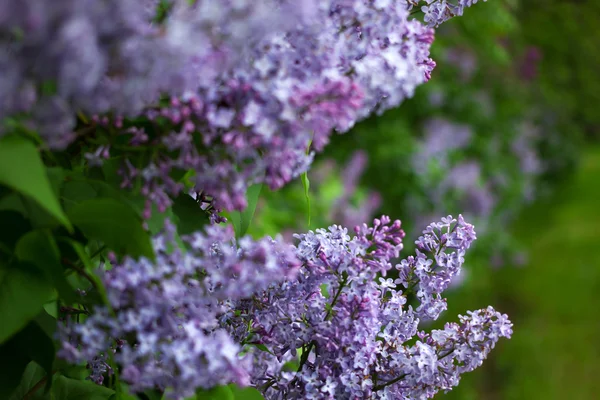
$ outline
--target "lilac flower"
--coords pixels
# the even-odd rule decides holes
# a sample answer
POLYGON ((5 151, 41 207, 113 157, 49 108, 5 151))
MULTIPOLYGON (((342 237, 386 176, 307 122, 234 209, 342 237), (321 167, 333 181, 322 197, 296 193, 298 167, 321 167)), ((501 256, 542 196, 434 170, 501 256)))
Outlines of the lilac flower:
POLYGON ((455 16, 462 16, 465 8, 469 7, 477 3, 477 0, 457 0, 456 3, 451 3, 444 0, 425 0, 428 6, 422 6, 421 9, 424 14, 424 20, 430 27, 436 27, 455 16))
POLYGON ((142 259, 138 261, 127 259, 102 274, 111 308, 100 306, 82 323, 76 324, 70 321, 60 329, 60 335, 63 345, 59 355, 72 362, 87 361, 92 367, 92 380, 100 384, 107 365, 102 355, 112 350, 114 361, 123 367, 123 379, 128 382, 134 391, 157 387, 173 389, 173 396, 179 398, 192 395, 197 387, 209 388, 215 385, 233 382, 248 384, 248 361, 240 356, 241 348, 220 325, 219 320, 228 308, 229 303, 261 291, 278 280, 293 277, 298 265, 292 247, 268 238, 256 242, 244 237, 236 245, 231 228, 217 225, 209 226, 204 233, 198 232, 184 239, 190 248, 186 253, 178 247, 172 226, 168 225, 166 232, 156 237, 153 244, 158 257, 155 263, 142 259))
POLYGON ((328 229, 299 235, 298 254, 303 263, 297 278, 273 286, 263 295, 236 304, 236 314, 242 318, 230 318, 228 329, 235 338, 266 346, 268 351, 253 351, 254 367, 251 382, 269 399, 300 398, 342 398, 427 398, 441 390, 448 390, 457 384, 461 374, 478 366, 500 337, 510 337, 512 324, 492 309, 476 311, 461 319, 461 324, 447 325, 446 331, 427 333, 418 330, 420 318, 436 319, 445 307, 445 301, 440 295, 460 271, 465 253, 475 238, 474 228, 459 216, 457 220, 449 216, 438 223, 430 224, 417 241, 417 255, 406 259, 396 266, 401 276, 396 281, 384 278, 402 247, 403 232, 398 221, 393 223, 386 217, 374 220, 374 225, 357 227, 356 236, 350 237, 345 229, 334 225, 328 229), (406 304, 408 293, 416 293, 420 304, 416 310, 406 304), (419 340, 413 345, 406 344, 416 335, 419 340), (283 368, 291 362, 296 364, 292 370, 283 368))
POLYGON ((247 237, 234 244, 231 229, 216 225, 184 238, 190 250, 185 253, 179 248, 171 226, 153 242, 158 256, 157 262, 125 260, 102 274, 111 307, 96 307, 83 323, 76 324, 68 319, 59 331, 62 342, 61 357, 73 362, 87 360, 93 370, 91 379, 99 383, 110 370, 103 356, 110 350, 113 360, 123 368, 121 376, 135 391, 150 388, 168 389, 173 398, 183 398, 199 387, 206 388, 231 382, 255 386, 269 399, 300 398, 427 398, 442 390, 449 390, 458 383, 461 374, 478 367, 499 339, 512 335, 512 325, 508 319, 491 308, 470 312, 457 323, 429 333, 419 330, 420 318, 436 319, 446 303, 440 296, 460 270, 466 252, 475 238, 474 228, 459 216, 457 220, 450 216, 428 226, 417 241, 417 253, 396 265, 400 277, 394 280, 385 276, 393 268, 391 261, 399 256, 404 235, 399 222, 383 217, 374 221, 372 226, 358 226, 353 237, 343 227, 335 226, 295 236, 300 240, 295 250, 269 238, 254 242, 247 237), (415 292, 420 305, 414 310, 406 298, 415 292))

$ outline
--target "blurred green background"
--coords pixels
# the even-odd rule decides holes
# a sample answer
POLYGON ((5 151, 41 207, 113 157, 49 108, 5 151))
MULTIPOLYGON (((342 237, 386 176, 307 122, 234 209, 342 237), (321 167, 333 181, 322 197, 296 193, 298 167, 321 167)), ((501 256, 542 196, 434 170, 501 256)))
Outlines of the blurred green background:
POLYGON ((336 136, 309 172, 310 224, 307 195, 300 179, 279 192, 263 191, 250 233, 257 236, 282 232, 286 235, 338 223, 351 227, 383 213, 402 220, 407 235, 404 255, 410 254, 412 242, 427 223, 447 214, 464 213, 478 230, 478 240, 468 256, 464 274, 449 293, 447 320, 456 320, 458 314, 490 305, 510 315, 515 325, 513 339, 501 342, 481 369, 466 375, 458 388, 438 398, 461 399, 588 399, 600 398, 600 220, 600 101, 600 31, 596 26, 600 18, 600 1, 493 0, 475 5, 438 29, 431 55, 438 64, 431 81, 419 88, 413 97, 394 110, 361 123, 348 134, 336 136))

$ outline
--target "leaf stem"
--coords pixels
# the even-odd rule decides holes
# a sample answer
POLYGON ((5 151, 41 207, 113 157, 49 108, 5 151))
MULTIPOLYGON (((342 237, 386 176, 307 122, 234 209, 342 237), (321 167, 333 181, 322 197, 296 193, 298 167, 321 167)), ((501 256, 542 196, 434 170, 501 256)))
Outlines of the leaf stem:
POLYGON ((27 400, 31 398, 46 382, 48 378, 48 376, 52 376, 58 371, 54 370, 49 374, 47 374, 39 381, 26 393, 22 399, 23 400, 27 400))
POLYGON ((66 265, 88 280, 96 290, 98 287, 95 279, 90 275, 83 269, 74 263, 69 260, 65 258, 62 258, 62 263, 66 265))

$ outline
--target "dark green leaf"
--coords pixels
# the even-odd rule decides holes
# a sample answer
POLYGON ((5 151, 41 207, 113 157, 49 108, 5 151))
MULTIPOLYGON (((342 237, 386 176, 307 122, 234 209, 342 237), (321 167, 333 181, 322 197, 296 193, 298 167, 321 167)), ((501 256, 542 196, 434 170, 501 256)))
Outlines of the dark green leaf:
POLYGON ((175 200, 172 208, 174 213, 177 217, 178 231, 180 235, 190 234, 197 231, 202 230, 203 226, 209 222, 206 212, 201 209, 199 204, 190 196, 186 194, 180 194, 175 200))
POLYGON ((260 392, 257 389, 249 387, 245 388, 241 388, 233 384, 228 386, 232 389, 232 392, 235 400, 264 400, 264 398, 260 392))
MULTIPOLYGON (((21 378, 21 380, 17 388, 12 393, 12 394, 8 400, 22 400, 26 394, 27 394, 43 379, 46 374, 43 369, 36 362, 30 362, 27 366, 21 378)), ((44 393, 43 387, 38 389, 34 393, 30 394, 28 399, 35 400, 50 400, 50 393, 44 393)))
POLYGON ((20 331, 0 347, 0 353, 2 356, 0 359, 0 398, 7 398, 10 393, 18 386, 23 373, 30 361, 34 361, 44 369, 47 374, 51 373, 52 366, 55 354, 55 350, 53 342, 39 326, 34 322, 30 322, 24 329, 20 331))
POLYGON ((67 181, 63 186, 61 196, 62 196, 65 208, 67 211, 76 204, 82 201, 90 199, 95 198, 98 194, 96 190, 92 185, 87 182, 83 181, 67 181))
POLYGON ((121 254, 125 254, 135 257, 143 256, 153 259, 154 255, 149 234, 142 228, 142 221, 130 206, 117 200, 108 198, 99 198, 84 201, 71 208, 68 213, 70 220, 88 237, 102 241, 110 248, 121 254))
POLYGON ((57 322, 56 318, 52 316, 44 310, 43 310, 36 316, 35 321, 38 325, 46 334, 50 338, 54 337, 56 330, 57 326, 57 322))
POLYGON ((138 195, 133 195, 129 194, 126 196, 124 191, 120 191, 102 181, 96 180, 87 180, 86 183, 93 187, 97 193, 97 197, 102 198, 110 198, 118 200, 126 203, 132 207, 141 218, 143 211, 144 207, 145 197, 138 195))
POLYGON ((59 376, 55 380, 52 391, 54 400, 107 400, 116 392, 112 390, 89 381, 82 381, 68 378, 63 376, 59 376))
POLYGON ((3 357, 0 357, 0 398, 3 399, 8 398, 14 390, 18 387, 23 373, 30 360, 23 352, 15 351, 12 340, 0 346, 0 353, 3 357))
POLYGON ((162 400, 163 398, 163 393, 160 392, 156 390, 146 390, 144 393, 145 396, 150 400, 162 400))
POLYGON ((119 170, 123 167, 124 159, 121 155, 104 161, 101 168, 103 173, 104 179, 109 185, 117 186, 121 184, 123 178, 118 174, 119 170))
POLYGON ((21 238, 17 244, 15 252, 17 256, 20 260, 29 262, 37 266, 53 284, 57 289, 62 299, 68 304, 72 304, 75 300, 75 294, 73 289, 66 279, 64 274, 64 270, 60 261, 60 255, 58 247, 52 236, 48 231, 37 230, 30 232, 21 238))
POLYGON ((24 139, 13 136, 9 136, 0 140, 0 183, 10 187, 26 196, 32 199, 68 229, 72 229, 71 225, 67 217, 63 211, 57 198, 52 189, 49 178, 45 170, 36 148, 32 143, 24 139))
POLYGON ((14 251, 15 246, 20 237, 32 229, 28 220, 19 212, 10 210, 0 210, 0 220, 4 226, 11 228, 9 229, 0 229, 0 242, 4 243, 11 251, 14 251))
POLYGON ((23 264, 7 266, 0 264, 0 314, 2 318, 0 325, 0 344, 22 328, 42 310, 45 303, 49 301, 52 294, 52 285, 38 269, 30 265, 23 263, 23 264))
POLYGON ((196 393, 196 400, 235 400, 234 395, 232 389, 228 386, 219 386, 213 388, 209 390, 198 390, 196 393))

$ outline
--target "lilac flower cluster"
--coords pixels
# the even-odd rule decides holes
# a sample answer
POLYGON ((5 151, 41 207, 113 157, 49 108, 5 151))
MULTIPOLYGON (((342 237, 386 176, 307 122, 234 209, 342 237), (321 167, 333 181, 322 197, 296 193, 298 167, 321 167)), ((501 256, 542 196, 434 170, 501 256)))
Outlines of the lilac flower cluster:
POLYGON ((232 228, 219 225, 209 226, 204 234, 199 232, 185 238, 189 251, 179 248, 174 235, 174 227, 167 225, 167 232, 154 238, 154 247, 157 254, 157 261, 126 259, 103 273, 102 279, 107 291, 110 307, 97 307, 81 324, 69 320, 60 330, 62 348, 59 355, 72 362, 87 361, 92 370, 91 380, 101 384, 109 358, 122 366, 121 377, 135 390, 141 391, 148 388, 171 388, 175 398, 182 398, 193 394, 197 387, 209 388, 219 384, 234 382, 244 385, 249 383, 247 370, 250 365, 238 356, 241 348, 219 324, 218 316, 230 308, 229 303, 261 291, 272 283, 293 277, 299 265, 292 246, 267 238, 257 241, 245 237, 235 244, 232 228))
POLYGON ((199 0, 192 9, 187 0, 174 0, 169 18, 163 24, 156 21, 159 1, 111 0, 106 1, 84 0, 26 0, 20 1, 0 0, 0 65, 4 71, 0 84, 0 118, 19 112, 29 112, 34 129, 38 130, 51 147, 62 148, 74 139, 72 129, 76 112, 81 111, 92 114, 113 111, 128 115, 138 114, 146 105, 156 102, 161 93, 181 94, 186 90, 193 90, 201 84, 215 84, 216 72, 224 65, 233 64, 239 55, 239 48, 250 45, 272 31, 279 31, 310 17, 309 12, 316 4, 316 0, 293 2, 273 0, 247 1, 220 1, 217 7, 213 1, 199 0))
MULTIPOLYGON (((455 16, 462 16, 465 8, 469 7, 478 2, 478 0, 457 0, 455 3, 444 0, 425 0, 427 5, 421 7, 421 10, 424 14, 424 20, 430 27, 436 27, 455 16)), ((412 1, 407 2, 412 6, 412 1)))
POLYGON ((500 337, 510 337, 512 325, 505 315, 499 314, 491 308, 470 313, 457 324, 447 324, 443 330, 435 330, 428 334, 419 330, 420 319, 436 319, 445 308, 445 300, 440 295, 448 286, 452 277, 460 273, 465 251, 476 237, 473 227, 462 219, 448 216, 439 223, 432 223, 417 241, 417 253, 393 267, 390 261, 399 255, 404 235, 399 221, 392 222, 386 217, 374 220, 374 227, 358 226, 354 238, 350 237, 346 229, 336 226, 299 235, 298 254, 303 264, 296 279, 272 286, 262 295, 238 302, 226 319, 226 325, 237 341, 262 345, 268 351, 253 351, 254 368, 251 383, 261 390, 267 399, 351 399, 364 398, 401 399, 430 398, 440 390, 448 390, 457 385, 461 374, 478 367, 500 337), (415 309, 407 303, 410 295, 415 295, 420 305, 415 309), (394 270, 399 277, 395 280, 387 276, 394 270))
POLYGON ((465 253, 475 238, 474 226, 450 216, 428 226, 416 242, 417 252, 393 267, 391 261, 399 256, 404 235, 399 222, 385 217, 374 220, 373 226, 357 226, 352 239, 345 228, 335 226, 296 236, 301 242, 294 248, 268 238, 256 242, 246 237, 235 243, 231 229, 216 224, 183 239, 190 251, 183 251, 171 225, 167 224, 165 232, 154 238, 157 261, 124 259, 101 273, 110 305, 83 311, 85 318, 81 324, 67 317, 58 330, 62 345, 58 355, 72 362, 87 362, 91 372, 90 379, 100 385, 116 365, 121 366, 121 377, 135 391, 151 388, 167 389, 173 398, 181 399, 194 393, 195 389, 231 383, 256 386, 269 399, 298 398, 318 399, 391 398, 406 399, 431 397, 440 390, 449 390, 458 384, 461 374, 479 366, 500 337, 511 337, 512 325, 507 318, 490 307, 460 316, 460 321, 427 333, 419 329, 420 320, 437 319, 446 304, 441 294, 461 269, 465 253))
MULTIPOLYGON (((306 149, 321 151, 326 144, 332 130, 344 132, 370 114, 394 107, 412 94, 417 86, 427 81, 435 64, 428 56, 434 32, 410 17, 405 3, 393 0, 273 0, 199 1, 175 0, 158 20, 158 2, 62 0, 51 6, 40 0, 26 0, 16 5, 0 0, 0 63, 5 71, 0 86, 1 117, 22 111, 51 148, 62 148, 86 132, 102 127, 95 122, 76 133, 71 130, 76 112, 86 115, 113 113, 113 118, 101 117, 112 128, 131 136, 131 145, 164 145, 143 170, 124 168, 125 183, 135 175, 144 177, 146 194, 162 211, 182 188, 168 176, 173 169, 195 170, 195 188, 214 197, 220 207, 228 210, 245 208, 244 193, 249 184, 263 182, 275 190, 308 169, 314 155, 306 149), (123 125, 123 116, 141 116, 154 122, 160 131, 158 137, 133 124, 123 125), (168 106, 159 103, 162 93, 174 98, 168 106)), ((113 149, 105 142, 101 152, 94 143, 88 156, 96 165, 113 149)))
MULTIPOLYGON (((264 182, 272 189, 279 188, 308 169, 313 157, 313 151, 321 151, 328 142, 332 130, 342 133, 373 112, 381 112, 395 106, 414 93, 415 88, 427 80, 435 64, 429 57, 429 48, 433 40, 433 31, 414 20, 410 20, 405 5, 396 1, 339 0, 329 1, 321 0, 315 7, 311 24, 300 24, 298 28, 271 34, 245 51, 245 55, 229 70, 225 68, 212 85, 202 85, 180 97, 174 97, 168 105, 147 111, 145 115, 153 121, 167 120, 174 128, 160 139, 170 155, 146 167, 144 171, 133 171, 149 178, 146 184, 160 210, 168 206, 169 198, 180 190, 170 182, 169 173, 173 168, 195 171, 194 183, 196 188, 213 196, 218 202, 218 206, 227 210, 244 208, 246 204, 244 193, 250 184, 264 182)), ((137 142, 148 135, 134 128, 131 140, 137 142)))

